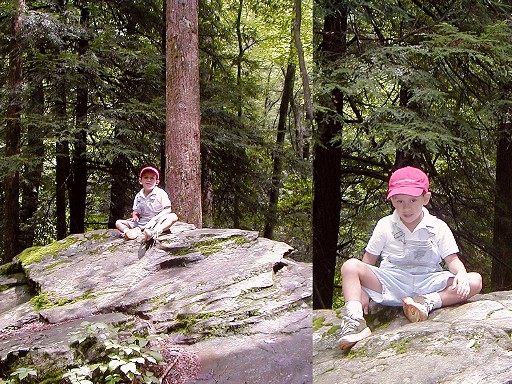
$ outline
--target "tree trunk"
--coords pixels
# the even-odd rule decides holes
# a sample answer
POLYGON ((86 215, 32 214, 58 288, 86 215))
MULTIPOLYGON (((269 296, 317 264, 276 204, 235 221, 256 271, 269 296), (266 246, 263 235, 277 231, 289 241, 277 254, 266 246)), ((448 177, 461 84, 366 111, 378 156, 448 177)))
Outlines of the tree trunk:
POLYGON ((313 106, 311 94, 309 77, 306 66, 305 62, 303 49, 301 40, 300 31, 302 16, 301 18, 302 11, 301 13, 302 0, 295 0, 294 5, 295 10, 294 29, 294 40, 297 53, 302 80, 304 92, 304 100, 306 112, 306 116, 309 122, 313 122, 313 106))
POLYGON ((512 123, 507 122, 501 125, 498 141, 496 161, 496 184, 494 222, 493 246, 495 251, 492 262, 491 281, 491 290, 508 290, 512 289, 512 166, 512 123))
POLYGON ((269 197, 269 208, 264 233, 264 237, 271 239, 273 239, 274 229, 277 222, 277 209, 282 176, 282 158, 283 146, 286 129, 286 124, 289 106, 293 95, 293 88, 295 72, 295 65, 289 64, 286 72, 279 112, 279 117, 277 131, 276 143, 273 155, 273 169, 272 182, 269 197))
MULTIPOLYGON (((123 154, 120 154, 114 158, 111 166, 112 184, 111 183, 110 196, 109 221, 108 226, 110 228, 115 228, 115 220, 123 218, 130 217, 133 201, 133 197, 130 193, 131 189, 130 166, 130 160, 123 154)), ((122 129, 116 129, 116 138, 121 143, 125 143, 128 139, 121 133, 122 129)))
MULTIPOLYGON (((313 171, 313 277, 314 284, 313 303, 313 308, 331 308, 332 304, 336 263, 341 203, 340 199, 341 175, 341 150, 339 146, 331 144, 333 137, 341 131, 343 126, 341 119, 343 107, 343 95, 336 89, 330 96, 336 110, 336 116, 332 116, 333 113, 320 113, 316 116, 318 129, 318 140, 314 148, 313 171)), ((328 65, 344 55, 346 48, 347 11, 343 1, 334 10, 327 12, 324 22, 324 33, 317 60, 323 60, 328 65)))
MULTIPOLYGON (((55 153, 56 158, 55 177, 55 189, 56 235, 57 240, 61 240, 67 236, 67 199, 66 195, 68 178, 70 169, 69 148, 68 142, 65 137, 68 130, 67 115, 67 107, 66 66, 62 65, 57 68, 57 75, 54 80, 55 96, 55 114, 57 122, 55 153)), ((64 12, 63 7, 64 3, 60 0, 58 6, 61 13, 64 12)))
MULTIPOLYGON (((87 133, 88 93, 88 83, 85 69, 80 68, 79 71, 81 81, 77 88, 77 96, 75 113, 76 115, 76 131, 73 155, 71 166, 71 180, 69 192, 70 212, 70 234, 85 232, 85 220, 87 181, 86 147, 87 133)), ((87 1, 83 1, 80 6, 81 14, 81 18, 80 22, 82 26, 88 27, 90 15, 87 1)), ((84 56, 88 49, 88 41, 85 37, 78 41, 78 55, 84 56)))
MULTIPOLYGON (((63 137, 57 139, 55 147, 56 155, 56 174, 55 179, 56 211, 56 232, 57 240, 64 239, 67 235, 67 221, 66 217, 67 207, 67 200, 66 196, 67 182, 70 170, 69 147, 67 140, 63 137)), ((65 76, 58 76, 55 85, 56 92, 55 109, 55 113, 58 123, 59 131, 64 133, 67 132, 67 115, 66 111, 67 105, 65 76)), ((65 69, 61 68, 58 73, 64 75, 65 69)))
MULTIPOLYGON (((35 215, 37 211, 38 205, 39 190, 43 168, 44 152, 44 145, 43 140, 45 133, 41 127, 34 123, 29 123, 27 126, 27 143, 24 157, 31 160, 26 163, 22 186, 22 203, 20 213, 20 220, 21 224, 20 233, 20 247, 23 249, 33 246, 36 224, 37 224, 35 215)), ((34 81, 31 96, 30 112, 34 114, 37 122, 37 116, 42 117, 44 113, 44 92, 43 83, 41 79, 34 81)))
POLYGON ((167 59, 166 67, 167 71, 166 108, 166 146, 167 164, 165 177, 168 190, 174 209, 180 219, 202 228, 201 179, 200 132, 199 56, 198 41, 198 0, 184 2, 180 0, 167 0, 167 47, 166 51, 167 59))
MULTIPOLYGON (((313 123, 313 102, 311 96, 311 87, 308 72, 306 66, 306 60, 304 60, 304 50, 302 47, 302 43, 300 35, 300 28, 302 21, 302 0, 295 0, 295 18, 293 32, 294 33, 295 47, 297 51, 297 55, 299 62, 299 66, 302 79, 302 86, 304 90, 304 104, 306 111, 306 125, 296 124, 297 140, 297 151, 302 158, 307 160, 309 157, 309 148, 307 139, 313 123)), ((301 119, 296 118, 300 123, 301 119)))
POLYGON ((25 4, 24 0, 19 0, 17 12, 15 13, 12 26, 13 40, 13 45, 9 57, 8 92, 7 119, 5 143, 5 158, 12 160, 10 169, 4 180, 5 195, 4 208, 4 232, 3 236, 4 246, 4 255, 3 262, 9 262, 20 251, 19 242, 19 194, 20 190, 18 166, 12 162, 17 162, 20 153, 21 127, 20 119, 21 113, 21 103, 22 97, 21 93, 22 75, 22 54, 23 52, 21 36, 21 19, 25 8, 25 4))

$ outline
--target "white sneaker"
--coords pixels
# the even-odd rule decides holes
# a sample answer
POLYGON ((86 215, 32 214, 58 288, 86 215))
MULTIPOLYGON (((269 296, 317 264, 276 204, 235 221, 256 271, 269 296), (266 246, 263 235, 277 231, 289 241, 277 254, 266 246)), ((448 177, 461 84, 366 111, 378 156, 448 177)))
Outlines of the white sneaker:
POLYGON ((137 238, 141 232, 140 228, 136 227, 137 228, 133 228, 127 229, 124 233, 124 237, 128 240, 133 240, 137 238))
POLYGON ((430 312, 432 311, 434 303, 429 301, 423 296, 417 296, 413 297, 406 297, 402 299, 403 305, 403 309, 405 317, 411 322, 418 322, 427 320, 430 312))
POLYGON ((355 319, 349 316, 344 316, 341 328, 341 338, 338 340, 339 348, 343 350, 344 349, 349 348, 365 338, 369 337, 372 333, 370 329, 367 325, 365 319, 355 319))

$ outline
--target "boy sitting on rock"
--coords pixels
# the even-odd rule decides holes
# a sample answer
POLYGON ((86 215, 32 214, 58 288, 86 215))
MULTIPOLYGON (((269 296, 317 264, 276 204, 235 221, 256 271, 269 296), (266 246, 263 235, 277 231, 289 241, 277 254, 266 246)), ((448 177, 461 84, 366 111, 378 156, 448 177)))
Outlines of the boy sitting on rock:
POLYGON ((167 193, 162 189, 157 186, 159 183, 159 171, 153 167, 145 167, 140 171, 139 178, 139 182, 143 188, 135 195, 131 217, 127 219, 121 219, 116 221, 116 227, 126 239, 135 240, 141 232, 145 234, 145 240, 155 239, 163 232, 169 229, 178 219, 177 215, 171 211, 171 203, 167 193))
POLYGON ((392 214, 379 220, 368 243, 362 260, 353 258, 346 261, 341 268, 342 284, 345 301, 346 315, 343 319, 341 337, 338 342, 341 349, 349 348, 359 341, 371 335, 371 330, 367 327, 364 317, 368 310, 369 299, 381 304, 391 306, 403 306, 404 315, 412 322, 425 321, 431 311, 441 307, 460 303, 480 292, 482 285, 481 275, 474 272, 468 273, 458 256, 459 250, 451 231, 445 222, 431 215, 425 207, 431 198, 428 176, 421 170, 414 167, 406 167, 396 170, 390 177, 387 197, 391 202, 395 210, 392 214), (449 271, 442 269, 440 264, 443 260, 449 271), (380 267, 375 266, 378 258, 381 258, 380 267))

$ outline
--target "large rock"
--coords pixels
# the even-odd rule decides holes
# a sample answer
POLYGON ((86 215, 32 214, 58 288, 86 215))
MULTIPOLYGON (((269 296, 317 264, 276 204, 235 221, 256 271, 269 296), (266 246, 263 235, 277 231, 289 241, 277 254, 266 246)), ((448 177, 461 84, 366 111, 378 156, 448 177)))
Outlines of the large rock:
POLYGON ((73 360, 67 335, 72 334, 84 319, 115 324, 134 321, 147 326, 152 333, 163 334, 181 344, 191 344, 201 363, 200 375, 189 382, 212 383, 311 383, 312 264, 296 262, 289 257, 294 250, 286 244, 259 237, 256 232, 230 229, 197 229, 188 224, 178 223, 155 246, 141 253, 141 240, 127 241, 119 237, 117 231, 100 230, 70 237, 45 247, 29 249, 18 256, 19 263, 11 265, 9 273, 4 272, 0 284, 3 288, 0 293, 0 376, 14 366, 15 356, 29 356, 35 362, 52 354, 58 357, 61 368, 73 360), (32 327, 30 333, 21 331, 32 327))
POLYGON ((343 310, 333 311, 322 310, 314 311, 314 384, 350 383, 365 384, 393 384, 397 383, 436 384, 503 384, 512 382, 512 292, 494 292, 496 293, 477 295, 464 305, 442 308, 433 312, 427 321, 418 323, 409 323, 401 313, 401 309, 374 307, 368 323, 374 332, 371 336, 355 345, 348 353, 339 350, 336 342, 338 338, 343 310))

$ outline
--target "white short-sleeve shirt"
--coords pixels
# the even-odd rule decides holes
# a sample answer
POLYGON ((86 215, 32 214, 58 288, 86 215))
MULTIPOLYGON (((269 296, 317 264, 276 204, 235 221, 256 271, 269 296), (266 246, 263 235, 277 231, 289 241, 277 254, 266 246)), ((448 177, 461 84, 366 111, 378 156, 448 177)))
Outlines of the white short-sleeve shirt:
POLYGON ((142 189, 138 192, 134 199, 133 207, 132 209, 140 214, 140 218, 138 224, 139 226, 143 226, 147 224, 152 218, 161 212, 165 208, 171 207, 171 203, 167 193, 162 189, 156 186, 146 197, 144 194, 144 190, 142 189))
POLYGON ((451 230, 445 222, 430 214, 427 209, 423 208, 424 216, 422 220, 412 232, 402 223, 399 216, 396 212, 379 220, 367 245, 366 251, 371 254, 382 258, 380 268, 398 268, 413 274, 420 274, 442 271, 440 264, 445 257, 460 252, 451 230))

